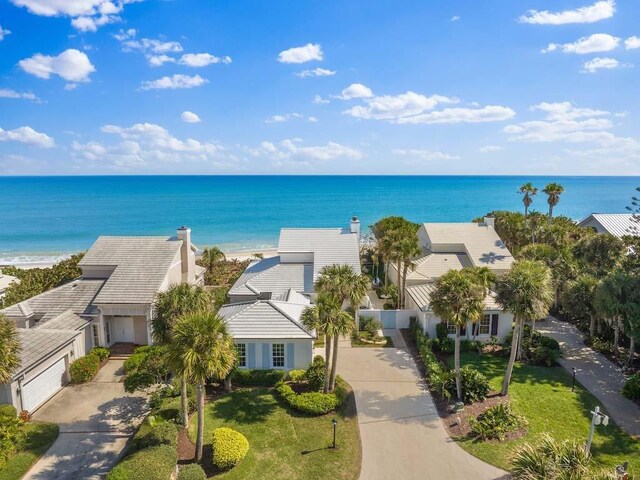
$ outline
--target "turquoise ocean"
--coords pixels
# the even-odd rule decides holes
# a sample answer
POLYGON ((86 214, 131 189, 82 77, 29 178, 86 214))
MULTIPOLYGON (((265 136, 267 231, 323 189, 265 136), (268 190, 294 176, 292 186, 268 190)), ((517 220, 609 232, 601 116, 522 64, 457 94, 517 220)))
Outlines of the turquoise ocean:
MULTIPOLYGON (((347 226, 351 216, 358 216, 365 227, 386 215, 401 215, 417 222, 465 222, 493 210, 522 208, 517 186, 529 181, 540 188, 552 181, 562 183, 566 191, 555 211, 578 220, 592 212, 623 213, 640 183, 640 177, 534 177, 496 176, 105 176, 75 177, 0 177, 0 264, 44 262, 88 248, 99 235, 170 235, 181 225, 191 226, 194 243, 201 245, 220 245, 226 252, 268 248, 276 245, 280 227, 326 227, 347 226)), ((534 200, 533 209, 547 212, 546 197, 540 193, 534 200)))

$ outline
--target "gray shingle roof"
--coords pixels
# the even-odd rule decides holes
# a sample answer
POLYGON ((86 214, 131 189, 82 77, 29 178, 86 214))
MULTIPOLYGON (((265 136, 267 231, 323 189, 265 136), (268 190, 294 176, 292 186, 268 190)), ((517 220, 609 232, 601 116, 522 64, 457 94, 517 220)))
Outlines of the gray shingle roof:
POLYGON ((282 228, 280 235, 278 249, 278 253, 313 253, 313 276, 314 282, 323 267, 334 264, 345 264, 351 266, 356 273, 361 273, 358 234, 351 233, 349 229, 335 228, 282 228))
POLYGON ((37 316, 42 316, 40 323, 51 319, 68 310, 78 315, 89 315, 97 313, 97 309, 92 303, 98 293, 105 283, 103 279, 78 279, 35 296, 18 304, 5 308, 1 312, 11 317, 23 317, 31 312, 37 316))
POLYGON ((620 237, 629 235, 640 236, 640 222, 634 220, 634 216, 630 213, 616 214, 609 214, 593 213, 578 223, 582 227, 592 218, 601 225, 603 230, 615 236, 620 237))
MULTIPOLYGON (((431 283, 429 284, 425 284, 407 287, 406 292, 420 309, 429 310, 430 306, 431 296, 435 289, 435 284, 431 283)), ((502 307, 497 302, 496 296, 494 292, 489 292, 491 293, 484 298, 485 310, 502 310, 502 307)))
POLYGON ((290 289, 307 293, 313 292, 313 266, 309 264, 280 263, 280 256, 260 260, 249 265, 229 291, 229 295, 256 295, 265 292, 272 292, 272 299, 283 299, 290 289))
POLYGON ((112 266, 116 267, 95 300, 96 304, 115 303, 148 304, 152 303, 155 295, 160 288, 170 268, 175 261, 183 242, 175 237, 119 237, 101 236, 87 252, 79 263, 79 266, 112 266))
POLYGON ((219 314, 225 319, 230 334, 237 339, 310 339, 315 338, 314 334, 306 330, 300 322, 300 316, 308 304, 296 304, 287 302, 270 300, 258 300, 260 301, 237 304, 225 305, 219 310, 219 314))
POLYGON ((39 362, 47 357, 60 348, 70 343, 76 336, 80 335, 80 331, 58 330, 52 330, 41 328, 36 328, 32 329, 18 329, 22 349, 20 355, 20 366, 16 371, 12 377, 15 378, 24 371, 29 369, 39 362))
POLYGON ((44 328, 50 330, 77 330, 86 326, 90 322, 76 315, 72 310, 67 310, 59 315, 44 322, 40 321, 34 328, 44 328))
MULTIPOLYGON (((430 253, 427 255, 415 260, 415 270, 409 270, 406 280, 431 282, 440 277, 451 270, 461 270, 464 268, 474 266, 466 254, 452 253, 430 253)), ((392 263, 390 267, 396 270, 396 266, 392 263)))

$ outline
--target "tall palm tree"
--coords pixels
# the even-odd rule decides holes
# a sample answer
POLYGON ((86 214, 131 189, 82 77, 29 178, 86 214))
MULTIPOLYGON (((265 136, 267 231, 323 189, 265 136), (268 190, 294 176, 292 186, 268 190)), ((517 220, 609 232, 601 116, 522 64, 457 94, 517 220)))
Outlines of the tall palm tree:
MULTIPOLYGON (((178 319, 185 314, 194 311, 212 310, 213 306, 211 296, 203 287, 186 284, 174 284, 167 290, 157 294, 154 301, 151 323, 152 337, 155 343, 159 345, 169 345, 172 341, 174 328, 178 319)), ((188 405, 187 382, 185 378, 181 377, 181 394, 182 424, 187 429, 189 419, 188 405)))
POLYGON ((197 404, 198 420, 196 446, 196 461, 201 462, 203 450, 205 384, 208 378, 223 379, 231 372, 236 360, 236 351, 232 337, 228 335, 224 320, 214 312, 205 310, 188 313, 180 317, 174 326, 172 340, 168 347, 169 356, 172 363, 178 366, 178 374, 197 385, 197 404))
POLYGON ((462 390, 460 360, 460 339, 461 329, 468 322, 474 323, 480 319, 484 310, 485 288, 478 273, 468 269, 459 270, 451 270, 437 280, 435 284, 435 289, 431 295, 430 307, 434 314, 444 322, 454 324, 456 329, 454 355, 457 398, 462 401, 462 390))
POLYGON ((597 313, 595 298, 599 283, 597 279, 593 276, 588 274, 581 274, 576 279, 568 281, 565 285, 562 294, 562 304, 564 309, 577 317, 587 317, 590 319, 589 333, 590 339, 594 337, 597 317, 597 313))
POLYGON ((407 278, 409 270, 413 271, 416 267, 415 259, 421 252, 418 242, 417 235, 409 230, 398 246, 398 251, 402 264, 403 268, 399 285, 399 290, 398 294, 400 302, 400 308, 405 308, 405 290, 407 278))
POLYGON ((349 313, 338 308, 328 312, 328 318, 333 340, 334 340, 331 364, 328 391, 330 392, 334 390, 335 386, 337 372, 338 352, 338 340, 340 336, 350 335, 356 327, 353 319, 349 313))
POLYGON ((333 331, 329 312, 337 310, 336 309, 340 310, 341 304, 328 294, 321 292, 318 296, 315 304, 306 308, 301 315, 301 320, 304 326, 310 330, 314 330, 318 333, 322 333, 325 337, 325 364, 324 387, 323 389, 325 393, 329 391, 331 350, 333 331))
POLYGON ((518 351, 521 347, 521 337, 525 320, 543 317, 547 315, 553 300, 553 288, 551 271, 543 262, 530 260, 521 260, 514 263, 510 271, 498 280, 496 287, 497 299, 505 311, 510 311, 514 316, 515 323, 513 334, 510 357, 502 387, 502 395, 507 395, 513 369, 518 351))
POLYGON ((369 278, 365 275, 355 272, 351 266, 335 264, 323 267, 317 280, 316 279, 315 290, 331 296, 341 303, 348 302, 354 311, 354 319, 359 326, 359 307, 363 300, 367 295, 370 285, 369 278))
POLYGON ((534 187, 532 183, 528 182, 519 187, 519 193, 523 195, 522 201, 524 205, 524 211, 525 223, 528 215, 529 206, 530 207, 533 201, 533 196, 537 195, 538 191, 538 188, 534 187))
POLYGON ((20 356, 21 346, 18 332, 13 321, 9 319, 4 315, 0 313, 0 383, 6 383, 10 381, 13 374, 20 365, 20 356))
POLYGON ((201 261, 202 265, 207 269, 207 273, 211 274, 215 265, 221 261, 226 260, 225 254, 218 247, 212 246, 214 247, 205 247, 202 254, 201 261))
POLYGON ((550 225, 553 217, 553 211, 554 207, 558 204, 560 199, 560 195, 564 192, 564 187, 557 183, 548 183, 542 191, 548 196, 547 201, 549 205, 549 210, 548 219, 550 225))
POLYGON ((630 344, 628 355, 627 364, 632 365, 635 358, 635 349, 636 340, 640 341, 640 277, 636 276, 631 276, 629 280, 625 285, 625 311, 623 324, 625 333, 629 338, 630 344))
POLYGON ((629 275, 622 271, 618 270, 606 276, 601 282, 596 292, 595 302, 597 311, 606 319, 610 320, 614 329, 614 350, 618 352, 620 328, 622 323, 622 317, 624 316, 626 307, 625 294, 625 286, 630 280, 629 275))

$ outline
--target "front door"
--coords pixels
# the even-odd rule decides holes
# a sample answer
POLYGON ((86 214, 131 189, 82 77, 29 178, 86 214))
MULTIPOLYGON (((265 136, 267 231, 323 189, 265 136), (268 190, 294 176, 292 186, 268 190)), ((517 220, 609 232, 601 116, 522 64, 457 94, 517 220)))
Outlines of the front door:
POLYGON ((134 323, 132 317, 113 317, 113 335, 114 343, 134 343, 134 323))

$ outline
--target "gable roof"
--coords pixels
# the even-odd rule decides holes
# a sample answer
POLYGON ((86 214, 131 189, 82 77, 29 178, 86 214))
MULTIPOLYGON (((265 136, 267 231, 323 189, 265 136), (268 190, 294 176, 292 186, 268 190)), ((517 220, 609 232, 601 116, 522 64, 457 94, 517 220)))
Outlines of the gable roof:
POLYGON ((90 321, 82 318, 77 315, 71 310, 68 310, 44 322, 41 321, 36 324, 34 328, 42 328, 50 330, 78 330, 84 328, 90 321))
POLYGON ((33 315, 40 317, 39 323, 52 319, 64 312, 69 310, 77 315, 94 315, 98 313, 97 308, 92 303, 105 283, 105 279, 85 279, 81 278, 47 291, 4 309, 0 311, 10 317, 24 318, 33 315))
POLYGON ((460 270, 473 265, 468 256, 463 253, 429 253, 429 254, 415 261, 415 270, 411 271, 407 274, 407 280, 420 281, 432 281, 440 277, 451 270, 460 270))
POLYGON ((360 256, 358 235, 348 229, 336 228, 283 228, 280 233, 278 249, 278 254, 289 253, 313 253, 313 276, 314 282, 323 267, 335 264, 351 266, 356 273, 361 273, 360 256))
MULTIPOLYGON (((419 309, 424 310, 422 311, 430 310, 430 306, 431 296, 436 288, 434 283, 426 284, 411 286, 406 288, 406 292, 411 298, 419 309)), ((497 302, 496 294, 494 292, 490 292, 484 299, 484 306, 485 310, 503 310, 501 306, 497 302)))
POLYGON ((20 366, 15 372, 11 378, 15 378, 38 363, 46 358, 54 352, 73 341, 76 336, 80 335, 81 331, 61 330, 52 330, 44 328, 18 329, 21 344, 20 361, 20 366))
POLYGON ((250 264, 230 289, 229 295, 258 295, 264 292, 270 292, 273 299, 282 300, 290 289, 300 292, 313 292, 313 265, 306 263, 280 263, 280 256, 260 260, 250 264))
POLYGON ((509 269, 515 260, 492 226, 484 223, 470 223, 424 223, 423 226, 432 245, 437 246, 459 245, 464 247, 472 264, 479 267, 485 266, 494 269, 509 269))
POLYGON ((602 230, 617 237, 622 237, 627 235, 640 236, 640 221, 635 220, 633 213, 611 214, 593 213, 582 220, 577 224, 580 226, 589 226, 588 224, 590 220, 595 220, 602 228, 602 230))
POLYGON ((95 299, 95 303, 100 304, 118 303, 147 304, 152 303, 155 295, 160 288, 169 270, 174 263, 182 245, 182 241, 174 237, 132 236, 128 237, 106 236, 100 236, 87 252, 79 263, 79 267, 93 266, 116 267, 95 299))
POLYGON ((312 339, 316 336, 304 327, 300 320, 301 313, 310 305, 307 299, 305 304, 271 300, 257 300, 259 301, 225 305, 219 311, 219 315, 225 319, 229 333, 236 339, 312 339))

